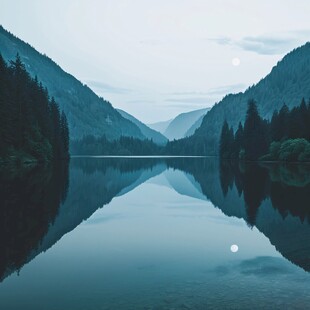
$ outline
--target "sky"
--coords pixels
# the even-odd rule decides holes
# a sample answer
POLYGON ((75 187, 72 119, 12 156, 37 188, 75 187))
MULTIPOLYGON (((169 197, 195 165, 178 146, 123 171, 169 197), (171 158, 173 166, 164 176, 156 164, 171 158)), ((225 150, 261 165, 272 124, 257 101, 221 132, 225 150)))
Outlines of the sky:
POLYGON ((243 91, 269 73, 272 68, 286 53, 310 40, 310 0, 233 0, 53 0, 0 0, 0 25, 51 58, 65 70, 86 84, 98 94, 111 102, 113 106, 125 110, 146 123, 168 120, 180 113, 212 106, 227 94, 243 91))

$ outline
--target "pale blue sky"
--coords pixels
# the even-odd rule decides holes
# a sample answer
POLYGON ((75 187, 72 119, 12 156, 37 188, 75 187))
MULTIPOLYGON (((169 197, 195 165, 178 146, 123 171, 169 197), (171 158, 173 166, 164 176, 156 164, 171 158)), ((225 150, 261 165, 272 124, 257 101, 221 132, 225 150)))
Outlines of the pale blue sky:
POLYGON ((15 0, 0 0, 0 24, 13 33, 53 59, 63 68, 91 87, 96 92, 111 102, 114 106, 125 110, 147 123, 169 119, 179 113, 195 109, 211 106, 228 92, 240 91, 257 82, 270 71, 273 65, 292 49, 308 41, 310 37, 310 0, 304 0, 255 0, 251 1, 239 0, 219 0, 215 1, 199 0, 73 0, 15 0), (232 63, 235 58, 240 59, 240 65, 234 67, 232 63))

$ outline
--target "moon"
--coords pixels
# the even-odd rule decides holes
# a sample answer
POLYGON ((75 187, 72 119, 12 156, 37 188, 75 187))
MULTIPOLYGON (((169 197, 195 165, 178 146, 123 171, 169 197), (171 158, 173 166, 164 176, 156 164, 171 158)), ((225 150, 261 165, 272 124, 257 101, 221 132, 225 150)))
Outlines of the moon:
POLYGON ((239 250, 238 245, 234 244, 230 246, 232 247, 230 248, 231 252, 235 253, 238 252, 238 248, 239 250))
POLYGON ((232 65, 237 67, 238 66, 239 66, 241 62, 239 58, 236 57, 232 59, 232 65))

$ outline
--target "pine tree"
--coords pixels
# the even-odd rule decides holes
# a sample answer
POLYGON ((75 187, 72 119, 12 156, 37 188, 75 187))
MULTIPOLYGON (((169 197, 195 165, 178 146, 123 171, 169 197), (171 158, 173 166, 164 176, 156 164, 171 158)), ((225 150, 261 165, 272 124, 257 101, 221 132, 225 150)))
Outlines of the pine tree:
POLYGON ((68 157, 69 155, 69 129, 66 116, 64 112, 62 112, 61 117, 61 137, 63 145, 63 154, 62 154, 64 158, 68 157))
POLYGON ((11 119, 10 110, 11 106, 9 104, 8 87, 9 89, 8 81, 8 77, 9 73, 5 61, 0 53, 0 157, 8 146, 11 140, 10 135, 10 117, 11 119))
POLYGON ((256 103, 252 98, 248 103, 248 108, 245 122, 244 127, 244 143, 245 155, 246 159, 251 160, 257 160, 261 156, 267 153, 268 145, 267 137, 266 132, 266 127, 258 112, 256 103))
POLYGON ((50 102, 47 90, 39 83, 37 78, 32 79, 26 70, 19 55, 8 66, 0 55, 0 157, 6 160, 14 159, 33 158, 42 161, 61 158, 68 157, 69 145, 69 133, 67 121, 64 114, 60 117, 59 107, 53 98, 50 102))
POLYGON ((220 141, 220 148, 219 155, 220 153, 220 158, 230 158, 232 157, 233 147, 234 137, 232 128, 229 128, 227 121, 225 120, 222 127, 220 141))
POLYGON ((62 153, 61 146, 61 132, 60 125, 61 127, 60 114, 59 108, 58 106, 54 99, 55 98, 52 98, 50 104, 50 110, 52 125, 52 137, 53 157, 56 158, 60 158, 62 153))
POLYGON ((240 152, 244 147, 244 130, 242 125, 240 121, 238 127, 238 128, 235 134, 234 145, 234 156, 235 158, 239 158, 240 154, 240 152))

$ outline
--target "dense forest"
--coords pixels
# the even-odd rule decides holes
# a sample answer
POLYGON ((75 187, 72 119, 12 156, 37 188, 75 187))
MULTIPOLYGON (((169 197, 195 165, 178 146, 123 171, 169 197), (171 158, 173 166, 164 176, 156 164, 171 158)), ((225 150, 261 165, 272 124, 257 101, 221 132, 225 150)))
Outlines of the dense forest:
POLYGON ((310 161, 310 101, 307 105, 303 98, 300 105, 290 110, 285 104, 279 111, 275 111, 270 121, 262 119, 258 111, 256 102, 252 99, 248 101, 248 108, 244 125, 242 127, 241 121, 235 133, 232 126, 231 128, 225 119, 221 132, 219 154, 221 158, 226 158, 246 160, 261 160, 284 161, 310 161))
POLYGON ((221 127, 225 119, 236 132, 240 121, 244 124, 247 107, 247 102, 249 98, 255 98, 258 103, 258 109, 262 118, 271 120, 274 110, 280 110, 283 104, 286 103, 289 109, 299 105, 302 97, 310 98, 310 90, 309 86, 310 80, 310 42, 294 50, 288 54, 274 67, 270 73, 258 83, 248 88, 245 92, 227 95, 218 103, 214 105, 204 118, 201 125, 192 137, 193 140, 205 139, 204 147, 207 155, 218 155, 219 147, 220 133, 221 127))
POLYGON ((47 90, 36 78, 32 79, 21 60, 18 54, 15 60, 7 64, 0 54, 0 161, 9 162, 13 161, 20 162, 47 161, 69 157, 69 131, 67 121, 65 114, 60 112, 58 105, 53 98, 50 98, 47 90))
POLYGON ((136 138, 123 136, 116 140, 110 141, 104 136, 97 138, 93 136, 89 135, 79 140, 75 140, 71 142, 70 148, 72 154, 85 155, 122 155, 126 156, 137 155, 163 155, 164 151, 164 147, 156 144, 151 140, 141 140, 136 138))
MULTIPOLYGON (((86 135, 92 135, 99 137, 104 133, 108 139, 113 140, 122 136, 133 136, 141 139, 145 138, 140 129, 134 124, 120 115, 107 100, 98 96, 86 85, 77 80, 74 76, 66 72, 50 58, 40 53, 31 46, 16 37, 7 31, 0 25, 0 52, 7 63, 11 60, 15 58, 17 51, 22 61, 25 65, 29 74, 33 77, 37 76, 44 86, 48 89, 50 97, 54 97, 60 108, 60 110, 64 111, 68 119, 71 139, 80 139, 86 135)), ((91 85, 95 89, 96 85, 91 85)))
MULTIPOLYGON (((285 104, 279 111, 275 111, 270 121, 262 119, 258 111, 256 102, 253 100, 248 101, 248 108, 244 125, 240 122, 236 132, 225 120, 222 127, 219 152, 221 158, 248 160, 298 161, 310 161, 310 102, 307 104, 303 98, 301 105, 290 109, 285 104)), ((72 154, 87 155, 124 155, 128 156, 135 155, 192 155, 205 156, 207 153, 207 140, 202 136, 195 136, 169 142, 163 146, 158 145, 151 140, 142 140, 131 137, 122 137, 113 141, 108 140, 105 135, 99 138, 92 136, 87 136, 79 140, 75 140, 71 142, 71 148, 72 154)))

